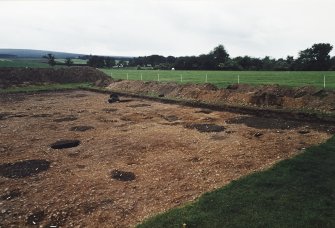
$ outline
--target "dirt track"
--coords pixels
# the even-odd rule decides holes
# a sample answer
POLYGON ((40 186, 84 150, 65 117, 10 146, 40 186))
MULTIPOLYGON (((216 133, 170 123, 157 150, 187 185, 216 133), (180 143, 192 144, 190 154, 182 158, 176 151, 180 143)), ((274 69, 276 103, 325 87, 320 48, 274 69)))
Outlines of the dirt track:
MULTIPOLYGON (((0 156, 1 160, 0 173, 4 174, 5 164, 34 159, 50 161, 49 169, 20 178, 12 178, 0 176, 0 227, 21 227, 35 222, 41 225, 101 227, 126 227, 134 225, 147 217, 197 198, 201 194, 219 187, 246 174, 269 167, 278 161, 295 155, 305 148, 325 141, 330 135, 307 123, 266 119, 222 112, 218 112, 120 97, 122 102, 109 104, 105 95, 81 91, 74 92, 49 93, 34 95, 0 95, 0 156), (61 139, 81 140, 79 146, 60 150, 51 148, 50 145, 61 139), (134 172, 135 180, 121 181, 111 177, 117 171, 134 172), (222 126, 214 128, 219 132, 207 132, 213 126, 222 126)), ((49 163, 43 163, 45 168, 49 163)))

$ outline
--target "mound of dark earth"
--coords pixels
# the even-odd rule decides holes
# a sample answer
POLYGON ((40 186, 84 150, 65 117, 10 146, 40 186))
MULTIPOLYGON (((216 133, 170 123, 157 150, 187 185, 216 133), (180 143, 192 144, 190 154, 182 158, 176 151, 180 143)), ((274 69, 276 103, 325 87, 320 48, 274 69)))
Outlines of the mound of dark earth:
POLYGON ((113 80, 107 75, 101 71, 91 67, 68 67, 64 68, 0 68, 0 88, 5 88, 13 86, 28 85, 42 84, 49 83, 85 83, 83 82, 93 83, 97 86, 103 87, 109 85, 113 80))
POLYGON ((45 160, 25 160, 27 161, 22 161, 14 163, 9 163, 1 164, 0 167, 0 176, 6 177, 9 178, 22 178, 31 176, 47 170, 50 166, 50 162, 45 160))
POLYGON ((53 149, 64 149, 68 148, 77 147, 80 143, 80 141, 78 140, 59 140, 49 146, 53 149))

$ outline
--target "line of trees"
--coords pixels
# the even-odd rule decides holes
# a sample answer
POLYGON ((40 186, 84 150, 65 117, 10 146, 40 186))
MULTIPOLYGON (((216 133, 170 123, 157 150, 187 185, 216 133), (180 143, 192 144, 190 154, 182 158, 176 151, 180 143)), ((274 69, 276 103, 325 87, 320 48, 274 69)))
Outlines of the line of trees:
POLYGON ((166 57, 158 55, 145 56, 134 58, 129 62, 129 66, 135 66, 139 69, 148 66, 153 67, 153 69, 170 69, 174 68, 178 70, 251 70, 288 71, 288 70, 292 71, 299 70, 305 71, 335 70, 335 56, 331 57, 330 53, 333 47, 330 43, 318 43, 307 49, 300 51, 297 59, 292 56, 287 56, 284 60, 284 58, 275 59, 268 56, 264 58, 256 58, 248 56, 239 56, 231 59, 229 55, 222 44, 216 47, 210 53, 197 56, 190 56, 178 57, 170 56, 166 57))

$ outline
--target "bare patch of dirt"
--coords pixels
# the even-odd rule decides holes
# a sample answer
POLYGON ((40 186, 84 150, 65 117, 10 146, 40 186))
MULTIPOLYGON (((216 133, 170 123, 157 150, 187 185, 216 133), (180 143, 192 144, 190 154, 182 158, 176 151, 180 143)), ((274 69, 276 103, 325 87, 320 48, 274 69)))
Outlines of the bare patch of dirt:
MULTIPOLYGON (((3 102, 0 106, 0 113, 19 113, 28 115, 23 118, 4 118, 0 123, 0 158, 2 170, 7 170, 8 164, 30 160, 53 161, 47 171, 38 173, 35 166, 30 169, 33 173, 25 178, 10 178, 0 175, 0 197, 11 197, 11 190, 19 189, 22 194, 16 198, 1 201, 1 209, 6 212, 0 215, 1 227, 27 227, 27 217, 42 227, 58 226, 65 227, 131 227, 148 217, 196 199, 205 192, 212 191, 250 173, 268 168, 280 160, 289 158, 300 153, 302 149, 321 143, 331 137, 331 133, 324 128, 317 128, 308 123, 294 122, 280 126, 280 120, 273 119, 261 120, 247 119, 248 125, 241 123, 231 124, 229 120, 246 119, 247 115, 214 111, 210 113, 197 113, 200 109, 176 105, 166 104, 139 99, 120 98, 128 101, 109 104, 106 95, 82 91, 26 95, 21 102, 3 102), (80 141, 80 146, 65 149, 57 152, 50 148, 50 144, 60 139, 75 139, 80 141), (195 124, 211 124, 224 127, 225 131, 203 133, 193 128, 183 126, 195 124), (131 181, 119 181, 111 177, 113 169, 134 173, 136 178, 131 181), (79 132, 70 131, 72 126, 93 126, 94 130, 79 132), (70 121, 53 122, 53 119, 67 117, 76 113, 75 123, 70 121), (33 214, 41 211, 45 214, 43 219, 34 218, 33 214), (51 113, 54 117, 44 118, 31 116, 51 113), (144 103, 152 105, 145 107, 127 107, 144 103), (302 130, 309 130, 305 135, 298 132, 302 130), (272 127, 271 122, 277 122, 276 126, 272 127), (118 109, 113 112, 106 109, 118 109), (255 121, 260 124, 252 125, 255 121), (263 134, 257 137, 257 133, 263 134)), ((6 100, 15 100, 16 94, 6 95, 6 100)), ((326 126, 331 130, 335 126, 326 126)), ((22 172, 22 167, 15 172, 22 172)))

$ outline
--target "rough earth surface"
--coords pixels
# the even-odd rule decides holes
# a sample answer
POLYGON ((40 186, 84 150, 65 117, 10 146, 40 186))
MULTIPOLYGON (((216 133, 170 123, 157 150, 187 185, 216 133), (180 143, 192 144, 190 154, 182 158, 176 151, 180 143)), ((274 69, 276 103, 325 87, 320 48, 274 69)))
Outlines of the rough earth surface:
POLYGON ((29 225, 64 227, 126 227, 133 226, 148 217, 193 200, 204 193, 225 185, 247 174, 267 168, 279 161, 299 154, 307 147, 324 142, 331 136, 327 129, 332 127, 306 123, 281 120, 266 119, 250 116, 165 104, 143 100, 121 97, 119 102, 108 103, 109 96, 90 92, 74 91, 75 92, 42 93, 34 95, 16 94, 0 95, 0 166, 8 168, 8 164, 27 164, 22 162, 31 160, 42 161, 49 165, 41 171, 19 178, 7 176, 0 172, 0 227, 23 227, 29 225), (50 148, 51 143, 66 139, 79 140, 79 146, 59 150, 50 148), (72 131, 79 126, 91 126, 83 131, 72 131), (213 127, 217 132, 206 131, 213 127), (54 121, 61 119, 65 121, 54 121))
POLYGON ((67 67, 65 68, 0 68, 0 89, 9 87, 14 86, 18 86, 37 85, 55 83, 82 83, 86 82, 93 83, 97 86, 106 86, 112 82, 111 78, 101 71, 91 67, 67 67))
POLYGON ((277 85, 250 86, 243 84, 239 84, 231 85, 224 89, 220 89, 211 84, 187 84, 165 83, 152 82, 134 81, 120 80, 122 81, 116 81, 109 85, 108 88, 114 91, 127 92, 149 95, 163 95, 168 98, 174 98, 200 101, 212 103, 220 103, 236 105, 250 106, 269 107, 283 109, 309 110, 335 114, 335 91, 319 89, 309 86, 297 88, 287 88, 277 85))

